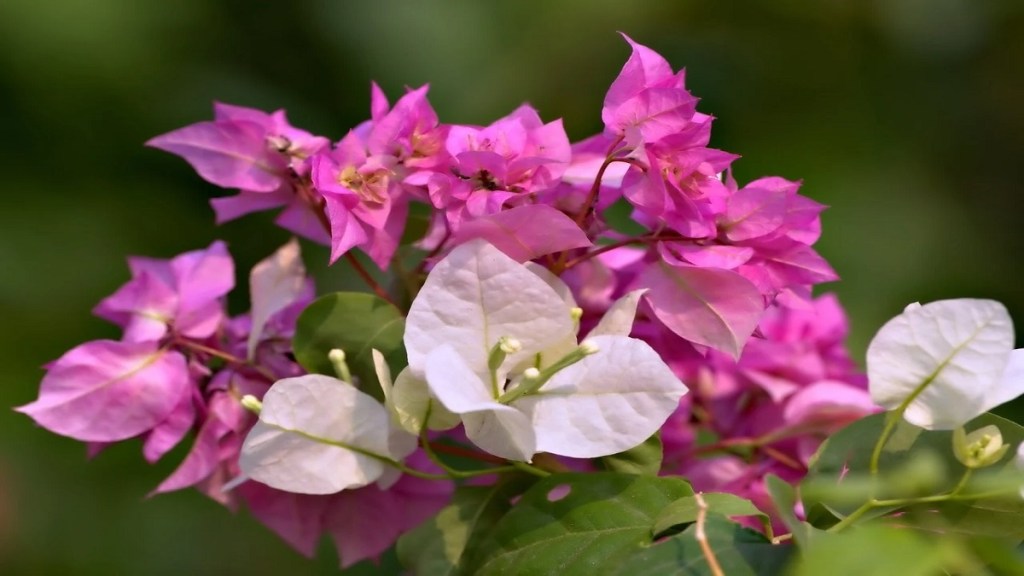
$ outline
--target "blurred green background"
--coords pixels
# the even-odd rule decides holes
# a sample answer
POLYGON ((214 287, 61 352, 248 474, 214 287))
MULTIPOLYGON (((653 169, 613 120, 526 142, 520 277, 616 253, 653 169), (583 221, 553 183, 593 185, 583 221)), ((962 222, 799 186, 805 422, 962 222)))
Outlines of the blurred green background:
MULTIPOLYGON (((874 330, 910 301, 969 295, 1002 299, 1024 325, 1024 289, 1019 272, 1024 246, 1024 160, 1024 3, 1014 0, 624 1, 597 0, 397 2, 190 0, 1 0, 0 5, 0 166, 3 176, 0 234, 1 407, 33 401, 43 364, 84 340, 117 336, 114 329, 89 315, 91 307, 127 279, 125 254, 166 257, 225 238, 243 271, 287 239, 263 214, 215 229, 206 199, 223 192, 202 181, 179 159, 141 146, 153 136, 211 116, 211 100, 288 111, 294 124, 336 138, 368 116, 369 82, 375 78, 394 99, 407 86, 431 82, 431 99, 444 122, 487 123, 529 100, 547 120, 563 117, 573 140, 598 132, 604 92, 629 54, 617 29, 663 53, 676 67, 687 67, 690 90, 702 98, 700 109, 717 117, 713 145, 744 155, 734 167, 741 182, 766 174, 804 180, 804 194, 830 205, 819 247, 845 280, 828 288, 840 293, 853 319, 852 348, 860 356, 874 330)), ((181 449, 153 468, 144 463, 137 442, 116 446, 89 463, 82 445, 38 429, 24 416, 0 409, 0 574, 331 574, 337 559, 327 545, 313 562, 299 556, 243 513, 233 515, 194 492, 145 498, 181 458, 181 449)), ((307 250, 309 260, 326 261, 325 251, 307 250)))

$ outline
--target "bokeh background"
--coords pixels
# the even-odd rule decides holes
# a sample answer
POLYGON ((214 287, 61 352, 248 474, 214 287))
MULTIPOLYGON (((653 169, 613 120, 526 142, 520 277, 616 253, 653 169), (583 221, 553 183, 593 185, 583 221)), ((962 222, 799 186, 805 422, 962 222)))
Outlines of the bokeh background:
MULTIPOLYGON (((223 192, 202 181, 178 158, 141 146, 147 138, 210 117, 213 99, 270 109, 285 107, 296 125, 337 138, 367 116, 371 78, 395 98, 405 87, 431 82, 431 101, 446 122, 487 123, 529 100, 547 120, 562 117, 573 140, 597 132, 603 94, 629 53, 615 31, 622 30, 688 70, 688 85, 716 120, 713 145, 744 155, 734 167, 741 182, 766 174, 804 180, 804 194, 830 205, 819 248, 845 279, 834 285, 852 316, 851 348, 860 356, 874 331, 910 301, 969 295, 1002 299, 1024 325, 1024 292, 1020 272, 1024 249, 1024 3, 1014 0, 627 1, 595 0, 396 2, 193 0, 1 0, 0 5, 0 415, 0 574, 335 574, 335 553, 325 544, 314 561, 304 560, 243 512, 233 515, 196 493, 183 492, 147 499, 145 494, 175 467, 180 449, 152 468, 144 463, 136 442, 114 447, 89 463, 80 444, 51 435, 7 408, 34 400, 42 365, 83 340, 116 336, 114 329, 89 315, 92 306, 128 278, 125 254, 166 257, 225 238, 243 271, 287 238, 259 215, 215 229, 206 199, 223 192)), ((307 259, 324 263, 327 253, 308 248, 307 259)))

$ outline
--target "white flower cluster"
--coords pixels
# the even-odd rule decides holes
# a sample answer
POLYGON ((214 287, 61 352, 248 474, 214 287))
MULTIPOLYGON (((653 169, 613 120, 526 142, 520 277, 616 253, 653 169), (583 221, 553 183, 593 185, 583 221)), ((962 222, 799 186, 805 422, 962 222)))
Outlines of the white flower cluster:
POLYGON ((393 381, 381 354, 373 354, 386 401, 384 405, 342 380, 314 374, 278 381, 266 395, 260 408, 260 421, 245 440, 240 463, 244 476, 283 490, 312 494, 330 493, 375 482, 386 487, 398 475, 393 465, 414 451, 416 435, 427 429, 447 429, 463 423, 467 437, 482 450, 511 461, 529 461, 539 452, 582 458, 598 457, 625 451, 643 442, 661 427, 687 390, 651 347, 629 336, 641 291, 626 294, 580 343, 577 337, 580 313, 567 286, 542 267, 517 262, 483 240, 474 240, 459 246, 433 268, 409 311, 404 340, 410 364, 393 381))

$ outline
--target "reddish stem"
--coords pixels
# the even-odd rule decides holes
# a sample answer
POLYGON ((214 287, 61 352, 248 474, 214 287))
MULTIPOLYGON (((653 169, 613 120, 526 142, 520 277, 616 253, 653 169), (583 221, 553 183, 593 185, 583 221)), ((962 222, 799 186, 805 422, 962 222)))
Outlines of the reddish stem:
POLYGON ((224 360, 227 363, 252 369, 270 382, 274 382, 278 379, 275 375, 265 368, 258 365, 253 362, 236 356, 227 352, 185 339, 176 338, 171 342, 175 345, 224 360))
POLYGON ((622 141, 624 137, 621 136, 614 141, 610 145, 605 159, 599 169, 585 201, 580 211, 577 215, 576 220, 577 225, 582 227, 587 217, 592 212, 594 204, 596 203, 604 173, 609 165, 616 160, 613 156, 617 147, 622 141))
POLYGON ((663 234, 662 232, 645 236, 635 236, 601 246, 594 250, 586 253, 566 263, 562 267, 563 271, 606 252, 632 244, 651 244, 662 241, 692 241, 700 239, 688 237, 673 233, 663 234))
POLYGON ((454 445, 434 442, 430 442, 430 448, 435 452, 448 454, 454 456, 466 458, 484 462, 503 465, 507 463, 505 460, 495 456, 474 451, 454 445))

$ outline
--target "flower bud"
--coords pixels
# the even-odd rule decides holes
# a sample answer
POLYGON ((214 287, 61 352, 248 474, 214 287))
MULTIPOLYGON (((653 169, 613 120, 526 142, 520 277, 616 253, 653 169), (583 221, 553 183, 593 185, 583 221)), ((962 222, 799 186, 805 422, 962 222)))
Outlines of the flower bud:
POLYGON ((520 341, 514 338, 506 336, 501 336, 496 344, 491 349, 488 356, 488 367, 492 374, 496 372, 504 362, 508 355, 518 352, 522 349, 522 345, 520 341))
POLYGON ((590 340, 584 340, 579 346, 579 351, 585 355, 589 355, 597 353, 600 350, 597 344, 590 340))
POLYGON ((1004 444, 1000 430, 994 425, 988 425, 967 434, 963 427, 957 428, 953 435, 953 449, 956 457, 964 466, 973 469, 986 467, 998 463, 1009 449, 1009 444, 1004 444))
POLYGON ((499 339, 498 345, 502 352, 509 354, 513 354, 518 352, 522 349, 522 345, 520 341, 514 338, 507 337, 503 337, 499 339))
POLYGON ((332 364, 338 379, 350 384, 355 384, 353 381, 350 369, 346 361, 346 353, 340 349, 331 349, 328 354, 328 359, 332 364))
POLYGON ((247 410, 257 415, 259 415, 262 409, 262 402, 254 396, 250 394, 245 394, 240 401, 241 405, 247 410))

